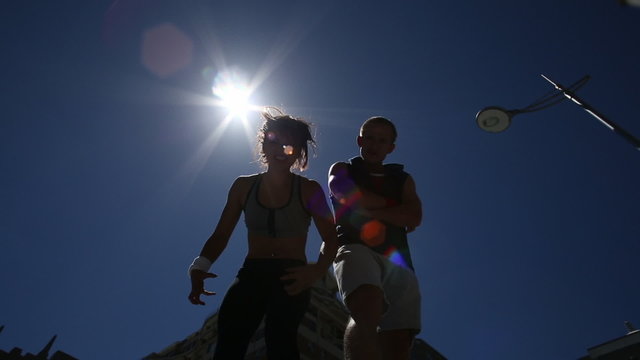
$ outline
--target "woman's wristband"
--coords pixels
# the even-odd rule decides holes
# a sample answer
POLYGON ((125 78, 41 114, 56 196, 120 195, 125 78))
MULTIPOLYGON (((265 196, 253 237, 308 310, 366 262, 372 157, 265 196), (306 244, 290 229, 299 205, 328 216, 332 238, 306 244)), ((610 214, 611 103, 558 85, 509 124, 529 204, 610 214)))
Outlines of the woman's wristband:
POLYGON ((193 263, 189 266, 188 270, 188 274, 190 277, 192 270, 200 270, 204 272, 208 272, 212 264, 210 260, 203 256, 199 256, 194 259, 193 263))

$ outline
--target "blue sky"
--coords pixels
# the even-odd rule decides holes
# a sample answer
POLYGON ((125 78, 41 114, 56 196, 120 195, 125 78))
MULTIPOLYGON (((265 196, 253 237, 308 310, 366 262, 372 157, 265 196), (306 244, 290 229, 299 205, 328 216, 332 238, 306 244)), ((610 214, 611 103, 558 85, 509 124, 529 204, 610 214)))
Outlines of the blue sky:
MULTIPOLYGON (((82 359, 135 359, 161 349, 195 331, 216 310, 246 251, 246 231, 241 221, 225 253, 212 268, 220 276, 207 284, 220 294, 201 308, 189 304, 186 270, 215 225, 234 177, 259 171, 252 149, 259 117, 251 112, 246 123, 234 121, 223 127, 226 110, 211 105, 214 77, 231 70, 256 84, 251 100, 254 105, 275 105, 315 123, 319 148, 306 175, 325 185, 329 165, 357 154, 355 139, 360 123, 372 115, 384 115, 395 121, 400 133, 396 150, 387 160, 404 163, 415 179, 424 208, 424 224, 409 237, 423 296, 423 338, 450 359, 577 359, 587 348, 625 334, 624 320, 640 325, 637 258, 640 254, 640 152, 568 100, 539 112, 518 115, 505 133, 489 134, 476 127, 475 113, 489 105, 521 109, 553 89, 539 74, 544 74, 566 86, 589 74, 592 78, 577 94, 631 133, 640 136, 639 8, 622 7, 615 1, 566 0, 457 2, 313 1, 116 1, 23 1, 4 5, 2 53, 2 119, 0 123, 0 277, 3 291, 0 300, 0 349, 19 347, 35 353, 55 334, 59 335, 55 347, 82 359)), ((308 249, 309 259, 315 259, 320 240, 312 229, 308 249)))

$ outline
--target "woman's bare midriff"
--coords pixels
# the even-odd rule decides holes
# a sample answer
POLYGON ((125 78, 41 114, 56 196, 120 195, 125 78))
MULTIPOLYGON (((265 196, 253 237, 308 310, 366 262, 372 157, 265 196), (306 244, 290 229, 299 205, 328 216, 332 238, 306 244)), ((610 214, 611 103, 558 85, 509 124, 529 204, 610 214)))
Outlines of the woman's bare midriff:
POLYGON ((275 238, 249 234, 248 239, 248 251, 247 258, 273 258, 294 259, 306 261, 306 255, 305 251, 306 243, 306 237, 294 238, 275 238))

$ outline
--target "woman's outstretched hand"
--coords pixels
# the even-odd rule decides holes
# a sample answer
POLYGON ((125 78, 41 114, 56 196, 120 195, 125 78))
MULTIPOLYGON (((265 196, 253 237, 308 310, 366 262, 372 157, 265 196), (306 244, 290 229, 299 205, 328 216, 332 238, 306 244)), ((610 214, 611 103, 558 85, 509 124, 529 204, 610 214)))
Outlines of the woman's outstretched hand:
POLYGON ((204 280, 208 278, 214 278, 218 275, 211 273, 205 273, 204 271, 192 269, 190 276, 191 280, 191 291, 188 298, 191 303, 195 305, 205 305, 205 303, 200 299, 200 295, 204 295, 209 296, 217 294, 211 291, 204 290, 204 280))

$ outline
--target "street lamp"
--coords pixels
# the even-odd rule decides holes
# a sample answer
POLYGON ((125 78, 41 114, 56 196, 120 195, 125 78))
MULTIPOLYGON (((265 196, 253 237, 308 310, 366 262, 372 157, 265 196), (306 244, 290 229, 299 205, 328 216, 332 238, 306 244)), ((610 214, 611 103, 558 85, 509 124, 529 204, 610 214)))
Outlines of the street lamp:
POLYGON ((631 6, 640 7, 640 0, 618 0, 619 3, 624 6, 631 6))
POLYGON ((547 108, 554 105, 567 98, 571 100, 597 119, 608 128, 621 136, 630 143, 638 150, 640 150, 640 140, 600 113, 580 98, 573 93, 585 84, 591 78, 587 75, 582 78, 567 88, 553 81, 544 75, 541 76, 554 86, 555 90, 551 93, 544 96, 538 100, 524 108, 520 109, 508 110, 495 106, 486 107, 477 113, 476 118, 477 123, 480 128, 488 132, 496 133, 501 132, 507 129, 511 123, 511 119, 518 114, 537 111, 547 108))

